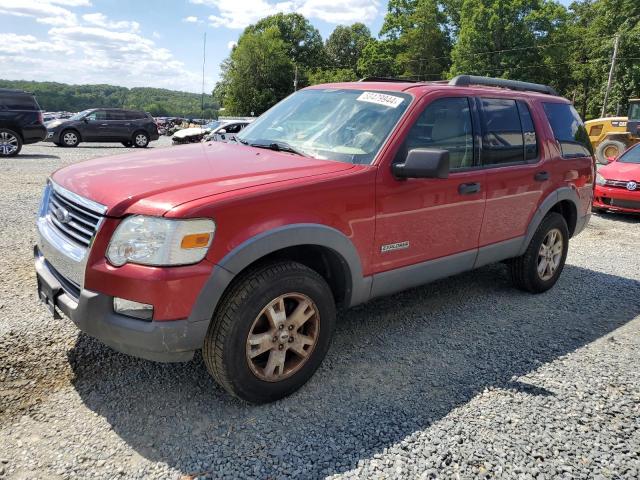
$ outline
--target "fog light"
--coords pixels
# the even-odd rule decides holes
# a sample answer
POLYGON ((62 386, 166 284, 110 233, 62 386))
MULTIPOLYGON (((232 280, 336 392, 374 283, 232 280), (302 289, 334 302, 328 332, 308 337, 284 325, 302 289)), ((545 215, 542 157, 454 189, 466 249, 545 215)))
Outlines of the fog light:
POLYGON ((113 304, 115 312, 127 316, 144 320, 152 320, 153 314, 153 305, 146 304, 124 299, 116 297, 114 297, 113 304))

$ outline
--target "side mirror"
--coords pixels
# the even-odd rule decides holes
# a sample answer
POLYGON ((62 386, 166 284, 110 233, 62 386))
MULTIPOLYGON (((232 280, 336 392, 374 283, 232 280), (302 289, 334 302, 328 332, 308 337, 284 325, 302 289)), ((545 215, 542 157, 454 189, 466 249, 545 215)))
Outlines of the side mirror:
POLYGON ((438 178, 443 179, 448 178, 450 169, 449 156, 449 152, 445 150, 426 148, 418 148, 409 151, 404 163, 392 164, 392 173, 398 178, 438 178))
POLYGON ((607 163, 611 163, 615 161, 616 159, 616 157, 608 157, 607 158, 606 157, 607 163))

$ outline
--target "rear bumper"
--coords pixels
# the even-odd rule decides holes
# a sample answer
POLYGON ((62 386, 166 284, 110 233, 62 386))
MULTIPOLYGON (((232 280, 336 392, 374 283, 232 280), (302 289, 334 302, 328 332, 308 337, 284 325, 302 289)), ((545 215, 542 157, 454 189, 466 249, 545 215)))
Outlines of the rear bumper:
POLYGON ((631 213, 640 213, 640 190, 630 191, 623 188, 601 186, 597 185, 595 189, 593 204, 594 207, 598 208, 631 213))
POLYGON ((47 128, 43 125, 29 125, 31 126, 26 126, 22 129, 23 143, 26 144, 30 144, 45 140, 47 133, 47 128))
POLYGON ((147 321, 139 320, 115 313, 113 309, 113 297, 82 288, 77 296, 66 287, 64 280, 48 263, 36 247, 35 252, 35 267, 39 282, 50 292, 58 292, 55 296, 55 307, 74 322, 79 329, 114 349, 123 353, 150 360, 164 362, 173 362, 188 361, 193 357, 194 351, 202 347, 209 322, 190 322, 186 319, 170 321, 147 321))

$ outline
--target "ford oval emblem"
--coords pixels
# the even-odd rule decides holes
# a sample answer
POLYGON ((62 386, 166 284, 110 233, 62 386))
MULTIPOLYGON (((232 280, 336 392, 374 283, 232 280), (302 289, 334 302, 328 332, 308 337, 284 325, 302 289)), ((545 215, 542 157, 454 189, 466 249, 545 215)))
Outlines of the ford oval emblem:
POLYGON ((638 185, 635 181, 629 181, 626 186, 627 190, 631 191, 635 191, 637 189, 638 185))
POLYGON ((59 222, 65 224, 69 223, 71 219, 69 212, 65 208, 61 207, 59 207, 54 210, 54 215, 59 222))

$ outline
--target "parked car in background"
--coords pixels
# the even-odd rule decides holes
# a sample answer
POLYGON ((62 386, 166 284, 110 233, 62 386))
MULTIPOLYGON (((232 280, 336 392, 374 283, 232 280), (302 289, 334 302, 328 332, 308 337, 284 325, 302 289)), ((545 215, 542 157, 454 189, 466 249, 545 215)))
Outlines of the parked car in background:
POLYGON ((173 134, 172 141, 174 145, 193 143, 199 142, 203 140, 212 141, 229 141, 234 139, 236 134, 238 133, 252 121, 252 119, 231 120, 225 119, 211 122, 201 127, 192 127, 179 130, 173 134))
POLYGON ((43 116, 40 108, 33 94, 21 90, 7 89, 0 89, 0 157, 9 157, 17 155, 25 144, 35 143, 44 139, 47 131, 43 123, 43 116))
POLYGON ((46 124, 47 132, 46 140, 63 147, 76 147, 83 142, 118 142, 127 147, 146 148, 150 142, 159 139, 158 129, 152 116, 144 112, 139 111, 111 108, 100 108, 98 109, 91 109, 78 113, 67 120, 54 120, 46 124))
POLYGON ((593 207, 595 211, 617 211, 631 213, 640 213, 640 144, 636 144, 620 156, 598 170, 596 181, 595 193, 593 207))
POLYGON ((63 312, 83 331, 122 352, 156 361, 189 361, 200 348, 206 368, 227 391, 249 402, 269 402, 293 393, 313 375, 329 349, 337 310, 491 263, 506 261, 515 287, 535 294, 554 287, 563 270, 570 240, 589 223, 595 173, 592 149, 582 121, 570 102, 545 85, 460 75, 447 84, 375 80, 312 86, 292 94, 262 115, 229 143, 212 142, 81 162, 56 171, 47 182, 39 214, 35 266, 40 297, 55 316, 63 312))

